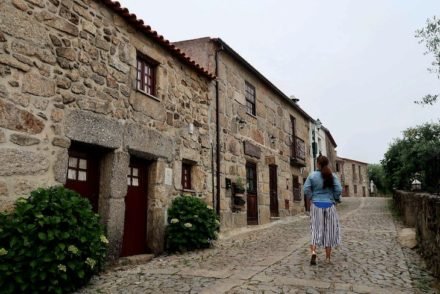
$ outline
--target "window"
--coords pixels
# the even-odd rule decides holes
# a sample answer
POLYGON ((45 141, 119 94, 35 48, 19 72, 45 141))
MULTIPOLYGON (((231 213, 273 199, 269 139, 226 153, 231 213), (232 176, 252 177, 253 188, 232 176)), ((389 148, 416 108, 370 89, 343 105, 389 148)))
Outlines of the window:
POLYGON ((249 161, 246 165, 246 169, 247 185, 247 190, 248 194, 256 194, 257 192, 257 182, 256 165, 253 163, 249 163, 249 161))
POLYGON ((345 185, 345 196, 349 196, 349 186, 347 185, 345 185))
POLYGON ((359 180, 362 181, 362 175, 361 171, 361 167, 359 164, 358 168, 359 180))
POLYGON ((340 172, 340 168, 339 163, 336 163, 336 171, 339 172, 340 172))
POLYGON ((247 113, 252 115, 256 115, 256 100, 255 87, 250 84, 251 83, 245 82, 245 91, 246 105, 247 113))
POLYGON ((354 194, 357 194, 357 185, 354 185, 354 194))
POLYGON ((87 181, 87 159, 71 156, 69 156, 68 165, 68 172, 67 177, 69 180, 86 181, 87 181))
POLYGON ((362 188, 363 197, 366 197, 366 188, 364 185, 362 188))
POLYGON ((192 186, 191 181, 191 171, 192 167, 190 164, 186 163, 182 163, 182 175, 181 180, 182 188, 187 190, 191 190, 192 186))
POLYGON ((129 169, 129 173, 127 177, 127 185, 129 186, 138 187, 139 185, 139 169, 137 168, 130 167, 129 169))
POLYGON ((356 171, 355 164, 352 164, 352 168, 353 178, 356 179, 356 171))
POLYGON ((156 69, 157 63, 146 57, 138 54, 137 61, 137 89, 140 91, 153 96, 156 94, 155 88, 156 84, 156 69))

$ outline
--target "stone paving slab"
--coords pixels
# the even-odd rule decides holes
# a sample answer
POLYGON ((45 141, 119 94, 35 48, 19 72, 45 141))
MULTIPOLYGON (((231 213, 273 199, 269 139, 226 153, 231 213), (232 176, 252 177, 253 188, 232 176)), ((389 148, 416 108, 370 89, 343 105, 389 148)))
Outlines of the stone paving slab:
POLYGON ((401 248, 397 241, 397 233, 402 225, 393 219, 388 207, 389 199, 383 198, 344 198, 342 204, 338 206, 342 229, 342 245, 335 249, 332 258, 332 264, 323 263, 324 253, 322 249, 318 253, 318 266, 309 266, 309 219, 303 215, 289 218, 261 227, 252 227, 221 235, 222 239, 216 242, 214 248, 206 250, 174 255, 162 255, 145 264, 111 270, 93 278, 89 286, 83 289, 79 293, 313 293, 440 293, 433 286, 435 280, 426 269, 420 256, 413 250, 401 248))

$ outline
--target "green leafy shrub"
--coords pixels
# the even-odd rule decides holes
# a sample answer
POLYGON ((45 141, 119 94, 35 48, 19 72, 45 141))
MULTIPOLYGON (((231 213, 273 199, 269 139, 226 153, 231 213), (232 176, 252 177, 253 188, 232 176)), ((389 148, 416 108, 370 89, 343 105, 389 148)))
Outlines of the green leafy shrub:
POLYGON ((213 209, 200 199, 192 196, 180 196, 173 200, 171 206, 168 210, 168 225, 166 230, 167 246, 168 251, 184 251, 202 248, 206 248, 211 245, 211 241, 217 239, 217 233, 219 229, 219 220, 213 209))
POLYGON ((15 212, 0 214, 0 293, 69 293, 79 288, 87 283, 93 275, 101 269, 104 261, 108 242, 104 234, 103 228, 100 224, 98 215, 93 212, 89 201, 73 191, 60 187, 53 187, 45 189, 38 189, 32 192, 30 198, 17 200, 15 212))

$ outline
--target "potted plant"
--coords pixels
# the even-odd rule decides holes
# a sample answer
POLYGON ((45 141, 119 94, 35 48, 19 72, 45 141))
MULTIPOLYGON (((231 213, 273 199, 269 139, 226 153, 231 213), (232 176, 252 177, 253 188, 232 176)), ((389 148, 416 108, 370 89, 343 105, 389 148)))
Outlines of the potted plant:
POLYGON ((240 197, 242 197, 245 192, 245 189, 243 181, 241 177, 238 177, 234 185, 234 192, 235 196, 240 197))

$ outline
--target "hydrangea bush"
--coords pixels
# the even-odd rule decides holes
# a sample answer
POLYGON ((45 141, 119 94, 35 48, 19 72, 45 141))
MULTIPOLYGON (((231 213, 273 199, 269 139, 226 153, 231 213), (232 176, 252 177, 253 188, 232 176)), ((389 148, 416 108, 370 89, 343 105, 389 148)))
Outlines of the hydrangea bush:
POLYGON ((210 247, 212 240, 217 239, 220 224, 218 216, 215 214, 214 210, 199 198, 191 196, 180 196, 173 200, 171 206, 168 210, 168 225, 166 229, 166 240, 167 250, 171 252, 180 251, 179 252, 210 247))
POLYGON ((86 284, 92 276, 102 268, 105 258, 108 241, 104 234, 104 228, 100 225, 98 215, 93 212, 89 201, 73 191, 60 187, 53 187, 45 189, 39 189, 32 192, 30 198, 17 200, 15 211, 8 213, 0 213, 0 293, 69 293, 86 284))

